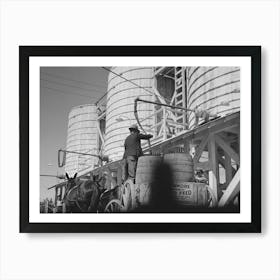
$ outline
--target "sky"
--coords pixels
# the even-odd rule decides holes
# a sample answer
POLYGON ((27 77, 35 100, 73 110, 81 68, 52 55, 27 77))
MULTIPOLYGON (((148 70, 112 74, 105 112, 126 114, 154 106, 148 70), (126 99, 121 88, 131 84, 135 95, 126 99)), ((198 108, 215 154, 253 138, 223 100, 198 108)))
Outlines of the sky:
MULTIPOLYGON (((64 174, 64 167, 58 168, 58 149, 66 147, 68 118, 68 115, 72 107, 84 104, 95 103, 101 96, 106 95, 108 72, 100 67, 41 67, 40 76, 40 175, 51 175, 64 174)), ((54 191, 46 189, 60 182, 56 177, 46 177, 40 176, 40 200, 47 198, 54 198, 54 191)))

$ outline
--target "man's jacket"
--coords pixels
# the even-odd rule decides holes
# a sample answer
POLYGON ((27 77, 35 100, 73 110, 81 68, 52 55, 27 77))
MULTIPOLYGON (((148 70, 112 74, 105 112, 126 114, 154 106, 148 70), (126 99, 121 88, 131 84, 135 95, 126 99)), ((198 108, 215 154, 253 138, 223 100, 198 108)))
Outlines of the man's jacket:
POLYGON ((145 139, 147 140, 153 137, 153 136, 149 134, 145 135, 140 133, 134 133, 132 134, 131 134, 126 138, 124 146, 125 148, 125 150, 123 158, 125 158, 128 156, 135 156, 139 157, 139 156, 143 155, 142 149, 141 146, 141 139, 145 139))

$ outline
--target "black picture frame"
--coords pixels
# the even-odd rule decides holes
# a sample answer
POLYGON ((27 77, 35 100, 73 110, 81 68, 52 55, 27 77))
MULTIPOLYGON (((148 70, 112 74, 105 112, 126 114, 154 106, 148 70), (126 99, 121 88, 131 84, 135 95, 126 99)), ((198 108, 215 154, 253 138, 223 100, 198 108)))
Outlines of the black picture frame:
POLYGON ((42 232, 65 233, 77 232, 84 233, 162 233, 183 233, 188 232, 192 233, 209 232, 219 232, 223 233, 238 232, 253 232, 257 233, 261 232, 261 46, 19 46, 19 92, 20 142, 20 225, 19 229, 21 233, 38 233, 42 232), (30 223, 29 218, 29 111, 29 58, 35 56, 136 56, 246 56, 251 58, 251 167, 251 223, 30 223))

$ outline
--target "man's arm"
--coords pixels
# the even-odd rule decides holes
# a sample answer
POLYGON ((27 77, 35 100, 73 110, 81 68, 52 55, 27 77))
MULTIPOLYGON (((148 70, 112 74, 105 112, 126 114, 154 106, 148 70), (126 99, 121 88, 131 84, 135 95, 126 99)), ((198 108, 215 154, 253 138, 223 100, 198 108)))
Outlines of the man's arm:
POLYGON ((139 133, 138 135, 139 139, 146 139, 147 140, 153 137, 153 135, 149 134, 143 134, 139 133))

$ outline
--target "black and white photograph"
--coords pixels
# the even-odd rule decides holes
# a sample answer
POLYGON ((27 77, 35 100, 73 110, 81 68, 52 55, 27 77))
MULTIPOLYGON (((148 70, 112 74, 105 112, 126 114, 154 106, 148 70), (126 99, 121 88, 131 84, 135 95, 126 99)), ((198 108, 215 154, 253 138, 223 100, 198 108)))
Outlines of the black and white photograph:
POLYGON ((260 210, 260 181, 251 160, 256 162, 260 154, 258 143, 259 136, 258 126, 252 126, 252 114, 258 114, 259 98, 259 67, 260 47, 148 47, 35 47, 21 46, 20 50, 22 67, 20 79, 22 83, 20 97, 29 94, 29 108, 25 107, 26 98, 21 98, 22 110, 21 134, 26 135, 25 125, 29 125, 29 155, 26 150, 26 143, 21 141, 22 161, 30 164, 22 166, 23 182, 29 165, 29 185, 27 193, 22 182, 21 212, 23 217, 29 216, 26 222, 42 226, 42 230, 53 231, 50 227, 44 227, 45 223, 64 228, 68 224, 80 231, 178 231, 260 231, 260 210), (24 75, 28 75, 28 91, 24 75))
POLYGON ((140 66, 84 67, 40 67, 40 213, 96 213, 159 212, 211 212, 215 211, 232 212, 240 212, 240 161, 240 66, 239 67, 199 66, 147 67, 140 66))

